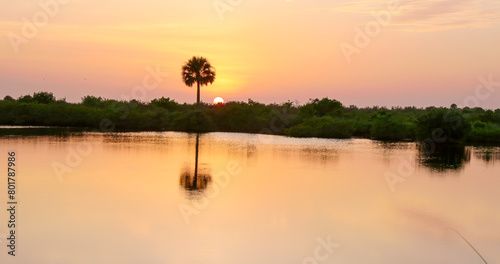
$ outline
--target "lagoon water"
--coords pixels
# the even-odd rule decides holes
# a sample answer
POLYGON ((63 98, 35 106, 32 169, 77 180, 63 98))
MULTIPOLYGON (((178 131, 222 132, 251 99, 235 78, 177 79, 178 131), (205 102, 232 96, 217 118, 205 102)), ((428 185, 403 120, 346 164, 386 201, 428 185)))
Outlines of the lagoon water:
MULTIPOLYGON (((0 138, 0 170, 6 172, 8 151, 15 151, 18 158, 16 162, 18 199, 16 257, 7 255, 6 239, 8 212, 3 208, 0 214, 0 263, 97 263, 247 264, 264 263, 338 263, 361 264, 371 263, 460 264, 483 263, 481 259, 460 235, 470 242, 489 263, 500 263, 500 147, 459 147, 429 153, 419 149, 416 143, 384 143, 363 139, 340 140, 330 139, 299 139, 276 136, 224 133, 194 134, 166 132, 142 133, 83 133, 64 136, 5 136, 0 138)), ((7 185, 5 173, 0 183, 0 202, 2 208, 7 207, 7 185)))

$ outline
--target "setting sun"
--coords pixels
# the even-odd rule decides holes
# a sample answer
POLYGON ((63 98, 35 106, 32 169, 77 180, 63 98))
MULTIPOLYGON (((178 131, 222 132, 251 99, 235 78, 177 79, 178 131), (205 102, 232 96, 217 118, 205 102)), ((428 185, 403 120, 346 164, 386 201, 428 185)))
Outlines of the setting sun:
POLYGON ((224 103, 224 102, 223 98, 219 97, 217 97, 213 100, 213 104, 216 105, 223 105, 224 103))

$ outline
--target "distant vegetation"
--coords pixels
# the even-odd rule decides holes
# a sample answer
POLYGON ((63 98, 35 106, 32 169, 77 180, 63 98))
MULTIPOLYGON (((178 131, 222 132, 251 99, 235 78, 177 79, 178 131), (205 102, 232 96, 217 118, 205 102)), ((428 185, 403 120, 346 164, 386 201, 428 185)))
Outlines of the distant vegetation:
POLYGON ((326 98, 312 100, 300 106, 291 102, 279 104, 261 104, 250 99, 246 102, 229 102, 225 105, 191 104, 180 104, 169 98, 159 98, 148 102, 111 100, 92 96, 85 96, 79 104, 69 103, 64 100, 57 100, 52 93, 40 92, 33 95, 20 96, 17 100, 7 95, 0 103, 0 125, 79 127, 104 131, 140 130, 202 132, 216 131, 279 134, 295 137, 343 138, 360 137, 392 141, 418 141, 440 143, 458 143, 462 142, 496 144, 500 144, 500 109, 492 110, 485 110, 481 108, 457 108, 455 104, 448 108, 430 107, 426 108, 406 107, 394 107, 390 109, 382 107, 373 107, 359 108, 355 106, 344 107, 339 101, 326 98))

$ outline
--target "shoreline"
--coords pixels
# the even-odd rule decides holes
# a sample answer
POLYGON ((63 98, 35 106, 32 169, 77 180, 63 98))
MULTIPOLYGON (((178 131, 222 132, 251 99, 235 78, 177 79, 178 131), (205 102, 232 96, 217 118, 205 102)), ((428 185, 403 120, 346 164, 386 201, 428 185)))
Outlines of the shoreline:
MULTIPOLYGON (((171 132, 175 133, 196 134, 226 133, 235 134, 243 134, 269 136, 278 136, 286 138, 301 139, 324 139, 341 140, 360 139, 369 140, 385 144, 408 143, 415 143, 421 146, 428 144, 420 140, 413 140, 409 139, 405 140, 383 140, 366 137, 355 136, 347 138, 317 137, 295 137, 282 134, 274 134, 256 133, 240 131, 207 131, 203 132, 189 131, 165 130, 148 130, 126 129, 119 129, 112 131, 101 131, 95 128, 66 127, 50 126, 6 126, 2 125, 0 128, 0 138, 14 136, 69 136, 76 135, 80 133, 120 134, 125 133, 154 133, 171 132), (7 132, 14 132, 12 133, 5 133, 7 132)), ((444 146, 455 146, 459 145, 466 146, 495 147, 500 147, 500 143, 492 142, 476 142, 464 141, 462 142, 449 142, 435 143, 435 145, 444 146)))

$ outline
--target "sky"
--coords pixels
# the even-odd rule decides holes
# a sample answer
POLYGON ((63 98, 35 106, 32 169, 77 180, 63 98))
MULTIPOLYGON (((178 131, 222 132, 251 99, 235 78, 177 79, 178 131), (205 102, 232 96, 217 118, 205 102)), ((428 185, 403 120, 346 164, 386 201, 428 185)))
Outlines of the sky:
POLYGON ((250 98, 265 103, 293 101, 303 104, 311 98, 327 97, 341 101, 345 105, 370 106, 450 106, 453 102, 460 106, 479 107, 495 109, 500 107, 500 0, 362 0, 356 1, 312 0, 108 0, 18 0, 0 2, 0 98, 8 95, 15 97, 45 90, 70 102, 79 102, 84 95, 91 95, 114 99, 136 99, 147 101, 164 96, 182 102, 193 103, 196 99, 196 87, 186 87, 181 80, 181 66, 193 56, 205 56, 216 69, 217 77, 213 84, 202 88, 201 99, 210 103, 217 95, 228 101, 246 101, 250 98))

